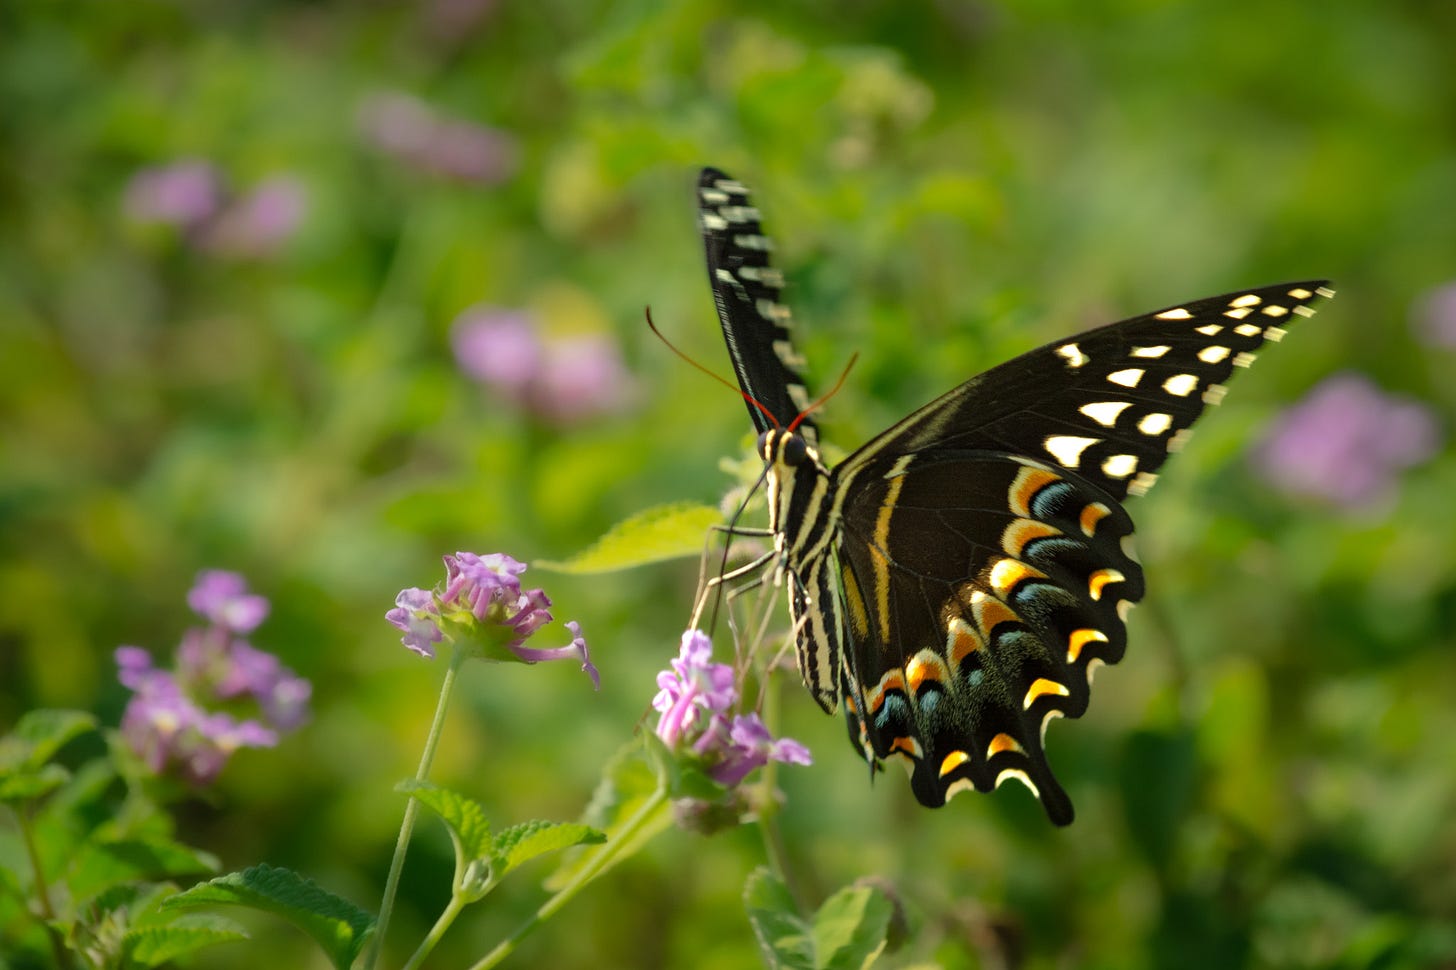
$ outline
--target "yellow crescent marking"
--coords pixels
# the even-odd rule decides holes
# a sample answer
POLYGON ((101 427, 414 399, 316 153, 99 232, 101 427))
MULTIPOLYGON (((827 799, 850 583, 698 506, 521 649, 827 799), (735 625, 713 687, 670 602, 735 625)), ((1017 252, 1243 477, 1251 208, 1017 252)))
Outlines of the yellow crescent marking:
POLYGON ((1119 600, 1116 606, 1116 611, 1121 621, 1125 623, 1131 611, 1137 604, 1132 601, 1126 600, 1119 600))
POLYGON ((1093 502, 1084 507, 1079 518, 1079 524, 1084 534, 1089 537, 1093 536, 1100 521, 1112 513, 1110 508, 1101 502, 1093 502))
POLYGON ((1072 632, 1068 639, 1067 661, 1069 665, 1077 662, 1083 650, 1088 643, 1099 642, 1108 642, 1108 638, 1102 631, 1090 628, 1082 628, 1072 632))
POLYGON ((947 652, 951 665, 958 673, 961 665, 970 655, 981 648, 983 644, 979 634, 962 617, 953 617, 948 624, 947 652))
POLYGON ((989 582, 994 591, 1000 596, 1007 596, 1021 580, 1029 578, 1045 579, 1047 574, 1014 559, 1001 559, 992 567, 989 578, 989 582))
POLYGON ((1020 558, 1027 544, 1037 539, 1061 535, 1061 531, 1053 526, 1031 519, 1019 518, 1005 528, 1001 542, 1002 549, 1012 558, 1020 558))
POLYGON ((912 737, 904 736, 893 739, 889 746, 889 754, 899 754, 910 759, 919 760, 922 756, 922 750, 917 740, 912 737))
POLYGON ((1023 702, 1023 709, 1028 710, 1040 696, 1049 694, 1063 696, 1069 696, 1069 690, 1065 685, 1046 678, 1039 678, 1031 684, 1026 693, 1023 702))
POLYGON ((1008 490, 1010 510, 1022 517, 1031 517, 1029 504, 1043 487, 1061 480, 1059 476, 1048 470, 1029 466, 1021 469, 1008 490))
POLYGON ((905 680, 912 696, 918 693, 924 681, 930 680, 943 685, 947 679, 948 671, 943 660, 931 650, 922 650, 909 660, 905 669, 905 680))
POLYGON ((1105 661, 1097 657, 1089 658, 1086 668, 1087 677, 1089 686, 1091 685, 1094 679, 1097 669, 1105 665, 1105 661))
POLYGON ((1063 717, 1065 712, 1055 708, 1052 708, 1047 711, 1042 720, 1040 728, 1040 737, 1044 747, 1047 727, 1053 719, 1063 717))
POLYGON ((953 750, 942 761, 939 772, 940 777, 944 777, 952 772, 961 765, 971 760, 970 756, 967 752, 960 750, 953 750))
POLYGON ((1096 571, 1089 576, 1088 584, 1090 597, 1094 600, 1100 600, 1104 587, 1111 583, 1125 581, 1125 576, 1117 569, 1105 568, 1096 571))
POLYGON ((1018 741, 1007 733, 998 733, 989 743, 987 751, 987 758, 989 759, 1000 753, 1009 751, 1024 754, 1024 750, 1018 741))
POLYGON ((988 635, 998 625, 1003 622, 1020 622, 1020 617, 1007 605, 978 591, 972 601, 972 612, 977 625, 984 634, 988 635))

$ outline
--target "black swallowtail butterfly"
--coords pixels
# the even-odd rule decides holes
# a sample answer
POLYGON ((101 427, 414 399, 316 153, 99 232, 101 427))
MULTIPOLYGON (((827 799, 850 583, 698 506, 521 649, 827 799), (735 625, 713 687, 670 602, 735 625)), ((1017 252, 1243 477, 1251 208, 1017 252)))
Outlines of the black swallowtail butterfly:
POLYGON ((698 184, 700 229, 720 321, 740 386, 764 411, 749 405, 766 474, 776 579, 787 577, 800 674, 816 701, 831 714, 843 701, 851 740, 873 767, 893 755, 908 760, 913 794, 931 808, 969 787, 988 792, 1010 777, 1027 784, 1056 825, 1073 820, 1072 802, 1051 772, 1042 743, 1050 719, 1084 714, 1095 668, 1124 656, 1127 611, 1144 596, 1144 576, 1129 544, 1134 525, 1120 502, 1147 491, 1206 406, 1219 402, 1229 378, 1330 291, 1323 280, 1287 283, 1189 302, 1048 344, 983 373, 914 412, 830 469, 821 462, 787 309, 779 299, 784 277, 769 264, 771 245, 743 186, 718 170, 704 169, 698 184))

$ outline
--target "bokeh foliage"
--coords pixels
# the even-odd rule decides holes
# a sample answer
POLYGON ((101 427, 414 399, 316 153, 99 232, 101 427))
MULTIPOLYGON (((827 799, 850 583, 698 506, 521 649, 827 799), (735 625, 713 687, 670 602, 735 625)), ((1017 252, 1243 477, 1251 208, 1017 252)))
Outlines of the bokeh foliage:
MULTIPOLYGON (((182 595, 200 568, 239 569, 276 607, 256 639, 315 682, 315 721, 277 750, 238 757, 217 792, 185 805, 184 834, 232 867, 283 864, 372 909, 403 803, 393 784, 412 770, 441 672, 401 648, 382 618, 398 588, 435 582, 440 553, 463 549, 563 560, 625 516, 657 501, 716 501, 746 430, 741 402, 674 359, 642 326, 642 306, 690 353, 726 372, 695 234, 691 188, 698 164, 715 163, 753 186, 787 273, 815 386, 828 386, 852 350, 862 358, 822 423, 845 450, 940 390, 1033 345, 1110 319, 1241 286, 1328 274, 1341 295, 1243 377, 1147 500, 1134 503, 1151 587, 1122 666, 1102 672, 1088 717, 1050 729, 1050 756, 1080 808, 1074 827, 1053 832, 1030 797, 1007 790, 926 813, 894 775, 869 786, 833 722, 786 682, 782 729, 815 748, 814 768, 782 772, 790 852, 815 903, 862 875, 883 875, 906 899, 912 935, 900 959, 973 966, 1426 967, 1456 961, 1456 467, 1449 451, 1407 475, 1390 505, 1355 515, 1269 491, 1243 459, 1260 426, 1325 375, 1350 367, 1456 417, 1455 354, 1420 346, 1407 324, 1418 296, 1456 277, 1456 73, 1449 68, 1456 7, 1424 3, 933 2, 767 3, 435 0, 406 4, 18 0, 0 13, 0 725, 34 705, 87 708, 114 724, 125 701, 110 654, 120 642, 168 650, 188 620, 182 595), (629 410, 567 427, 537 420, 466 381, 449 356, 450 320, 474 303, 531 309, 550 331, 613 334, 637 379, 629 410), (300 230, 277 251, 239 260, 127 217, 122 200, 137 171, 186 157, 211 161, 237 186, 286 173, 307 189, 300 230), (360 134, 360 106, 392 90, 416 94, 445 114, 506 130, 520 143, 519 169, 497 185, 439 178, 380 154, 360 134)), ((441 782, 477 795, 498 822, 577 814, 603 764, 635 727, 688 613, 697 564, 685 561, 602 578, 530 573, 586 631, 604 679, 599 696, 568 666, 471 670, 435 770, 441 782)), ((710 839, 675 832, 613 876, 620 891, 587 894, 517 955, 520 966, 740 967, 757 960, 740 893, 762 853, 750 829, 710 839)), ((443 831, 428 829, 413 853, 395 931, 418 937, 444 900, 451 853, 443 831)), ((456 931, 438 964, 457 965, 514 926, 541 898, 521 889, 456 931)), ((307 941, 263 927, 264 942, 212 951, 208 966, 309 965, 307 941)))

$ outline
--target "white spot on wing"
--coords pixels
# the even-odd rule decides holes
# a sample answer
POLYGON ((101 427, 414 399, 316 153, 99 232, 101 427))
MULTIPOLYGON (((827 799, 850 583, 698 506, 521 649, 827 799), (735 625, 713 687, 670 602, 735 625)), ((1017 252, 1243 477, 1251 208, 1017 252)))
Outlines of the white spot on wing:
POLYGON ((1302 288, 1294 288, 1287 292, 1289 296, 1297 300, 1302 300, 1310 298, 1313 294, 1309 290, 1302 288))
POLYGON ((1286 307, 1276 304, 1270 304, 1265 306, 1261 310, 1262 314, 1272 317, 1279 317, 1285 315, 1289 312, 1286 307))
POLYGON ((1262 328, 1256 324, 1244 323, 1235 327, 1235 333, 1245 337, 1252 337, 1257 336, 1262 332, 1262 328))
POLYGON ((1155 315, 1154 319, 1165 320, 1178 320, 1191 319, 1192 315, 1186 308, 1178 307, 1161 312, 1155 315))
POLYGON ((1253 353, 1245 351, 1235 355, 1232 362, 1234 366, 1248 368, 1257 356, 1253 353))
POLYGON ((1204 390, 1203 397, 1204 403, 1211 406, 1219 404, 1225 395, 1227 390, 1223 384, 1211 384, 1204 390))
POLYGON ((1129 454, 1119 454, 1108 457, 1102 464, 1101 468, 1104 474, 1110 478, 1119 479, 1126 478, 1136 470, 1137 460, 1136 456, 1129 454))
POLYGON ((1262 301, 1260 297, 1252 293, 1240 296, 1230 301, 1229 306, 1237 308, 1248 307, 1253 307, 1259 305, 1262 301))
POLYGON ((1198 386, 1197 376, 1190 374, 1179 374, 1168 378, 1162 385, 1164 390, 1171 395, 1179 397, 1186 397, 1198 386))
POLYGON ((1265 330, 1265 338, 1271 342, 1279 342, 1286 335, 1287 331, 1279 327, 1271 326, 1265 330))
POLYGON ((1066 359, 1069 367, 1074 369, 1079 368, 1090 361, 1090 357, 1083 353, 1076 343, 1068 343, 1057 348, 1056 353, 1066 359))
POLYGON ((1049 436, 1044 440, 1043 445, 1050 454, 1061 464, 1065 467, 1074 469, 1079 466, 1082 453, 1092 445, 1098 443, 1101 439, 1096 438, 1073 436, 1049 436))
POLYGON ((1223 326, 1215 323, 1202 326, 1195 328, 1195 331, 1206 336, 1214 336, 1223 330, 1223 326))
POLYGON ((1101 425, 1110 428, 1114 426, 1118 417, 1123 410, 1130 406, 1130 402, 1120 401, 1090 403, 1082 406, 1079 411, 1101 425))
MULTIPOLYGON (((1157 474, 1146 472, 1139 472, 1128 485, 1128 493, 1137 497, 1147 493, 1157 479, 1157 474)), ((1130 560, 1137 561, 1136 557, 1129 555, 1130 560)))
POLYGON ((1159 346, 1134 347, 1131 352, 1131 356, 1139 358, 1160 358, 1171 349, 1168 345, 1157 345, 1159 346))
POLYGON ((1138 368, 1130 368, 1110 373, 1107 378, 1110 382, 1129 388, 1136 388, 1144 374, 1145 370, 1138 368))
POLYGON ((1247 316, 1252 312, 1252 308, 1247 306, 1241 306, 1225 311, 1223 315, 1235 319, 1242 319, 1247 316))
POLYGON ((1230 352, 1229 348, 1221 346, 1209 346, 1198 352, 1198 358, 1205 363, 1210 364, 1217 364, 1228 358, 1230 352))
POLYGON ((1137 427, 1139 431, 1146 435, 1153 436, 1160 435, 1168 430, 1172 423, 1172 416, 1167 413, 1156 412, 1147 414, 1139 420, 1137 427))

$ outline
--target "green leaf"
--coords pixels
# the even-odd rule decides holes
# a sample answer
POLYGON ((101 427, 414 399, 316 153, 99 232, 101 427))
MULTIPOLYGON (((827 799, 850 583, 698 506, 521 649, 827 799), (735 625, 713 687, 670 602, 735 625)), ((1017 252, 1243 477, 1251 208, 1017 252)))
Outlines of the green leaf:
POLYGON ((208 946, 250 938, 248 932, 234 921, 214 914, 183 914, 166 924, 133 928, 122 937, 130 962, 149 967, 158 966, 208 946))
POLYGON ((861 970, 870 966, 885 949, 888 931, 894 908, 889 898, 873 886, 857 886, 839 890, 823 904, 815 915, 813 931, 817 966, 826 970, 861 970))
POLYGON ((409 794, 433 811, 446 825, 461 857, 461 865, 473 860, 490 858, 493 852, 493 841, 483 807, 477 802, 455 791, 412 778, 397 785, 396 790, 409 794))
POLYGON ((338 970, 347 970, 362 950, 375 925, 374 917, 347 901, 326 891, 314 883, 287 869, 258 865, 238 873, 232 873, 195 886, 168 899, 163 905, 163 909, 220 904, 242 905, 278 915, 290 921, 318 942, 338 970))
POLYGON ((553 571, 578 574, 612 572, 670 559, 699 556, 703 552, 706 532, 714 525, 722 521, 722 514, 712 506, 684 502, 657 506, 638 513, 613 527, 591 547, 566 561, 536 560, 532 565, 553 571))
MULTIPOLYGON (((616 842, 627 823, 634 819, 658 790, 659 782, 657 774, 644 756, 642 740, 634 739, 623 746, 605 766, 603 775, 583 816, 584 823, 605 833, 608 842, 616 842)), ((593 849, 587 849, 569 854, 558 869, 544 882, 548 891, 560 890, 593 859, 593 849)), ((615 847, 618 859, 628 857, 659 832, 666 823, 655 819, 655 823, 642 826, 629 841, 615 847)))
POLYGON ((596 829, 580 823, 561 823, 539 820, 513 826, 503 831, 497 839, 494 851, 499 876, 534 858, 547 853, 586 844, 600 844, 606 842, 606 834, 596 829))
POLYGON ((59 765, 50 764, 36 769, 29 768, 8 772, 0 777, 0 802, 12 804, 37 800, 65 785, 70 778, 70 772, 59 765))
POLYGON ((22 716, 11 733, 0 739, 0 773, 19 768, 37 769, 51 759, 57 751, 73 738, 95 728, 97 722, 94 716, 85 712, 49 709, 40 709, 28 712, 22 716))
POLYGON ((745 886, 744 903, 765 965, 771 968, 787 968, 791 970, 817 970, 814 951, 815 945, 811 927, 796 913, 794 902, 784 883, 765 868, 759 868, 750 875, 745 886))
POLYGON ((112 887, 140 880, 158 880, 178 876, 190 876, 218 871, 219 863, 213 855, 165 838, 148 837, 92 841, 81 847, 67 868, 67 881, 71 892, 77 899, 85 899, 99 894, 112 887))
POLYGON ((864 970, 872 965, 886 947, 887 934, 894 912, 893 902, 873 886, 855 886, 839 891, 828 899, 809 922, 800 917, 785 884, 766 869, 760 868, 750 876, 745 888, 745 905, 766 966, 795 970, 864 970))

